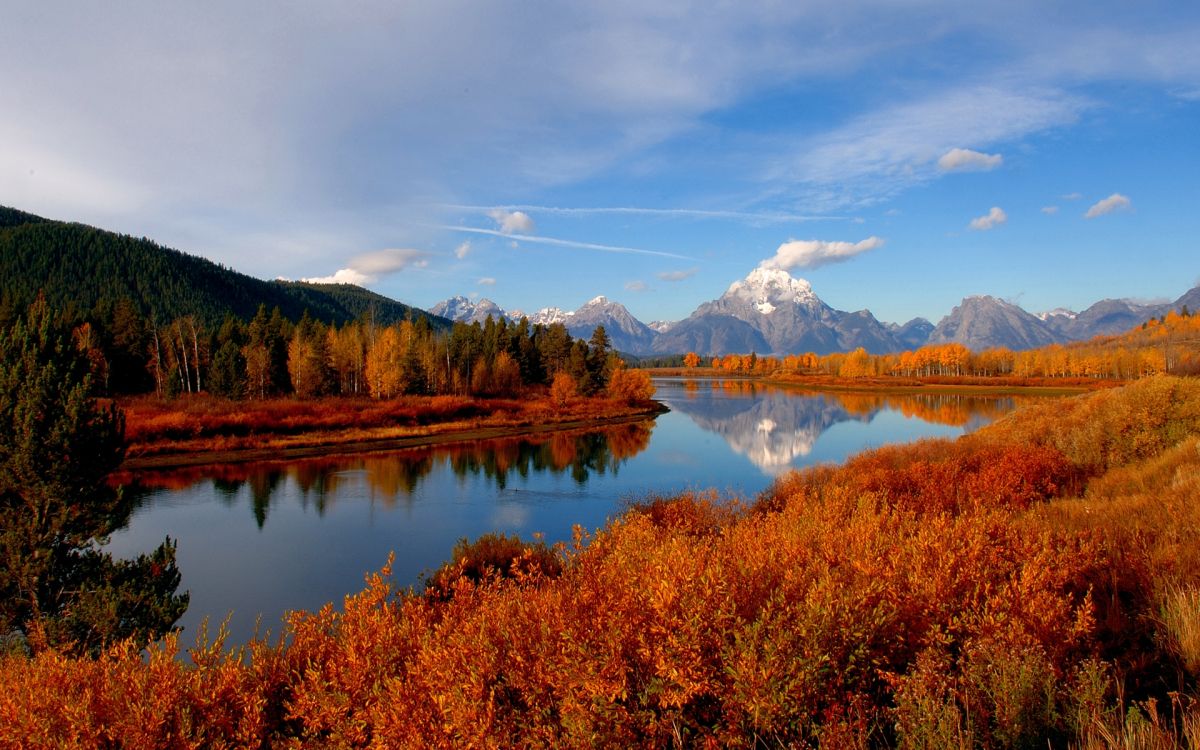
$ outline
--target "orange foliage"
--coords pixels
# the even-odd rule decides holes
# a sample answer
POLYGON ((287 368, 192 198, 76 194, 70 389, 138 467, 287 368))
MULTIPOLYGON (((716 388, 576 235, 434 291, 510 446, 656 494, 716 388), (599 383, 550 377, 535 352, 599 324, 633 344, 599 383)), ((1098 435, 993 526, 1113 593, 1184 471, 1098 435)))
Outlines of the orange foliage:
POLYGON ((281 398, 246 402, 199 396, 166 401, 145 397, 121 402, 126 418, 127 457, 134 458, 171 454, 334 445, 459 432, 486 427, 522 426, 626 416, 646 407, 644 403, 633 405, 620 401, 599 398, 559 400, 552 394, 517 399, 458 396, 402 396, 387 400, 341 397, 302 400, 281 398))
MULTIPOLYGON (((227 654, 219 639, 178 660, 172 640, 144 657, 125 647, 92 661, 55 654, 0 656, 0 746, 161 747, 222 746, 420 747, 907 746, 1020 747, 1088 737, 1113 712, 1104 692, 1114 674, 1141 698, 1196 685, 1176 670, 1179 651, 1157 620, 1158 565, 1200 535, 1196 443, 1200 430, 1200 384, 1165 378, 1024 410, 965 438, 870 450, 839 466, 819 466, 784 478, 754 504, 728 503, 712 493, 646 500, 594 533, 552 552, 506 539, 464 546, 433 595, 396 590, 385 570, 343 605, 291 616, 281 645, 259 641, 227 654), (1127 517, 1161 494, 1173 505, 1170 516, 1127 517), (1112 437, 1097 449, 1089 423, 1098 419, 1112 437), (1072 497, 1093 474, 1094 500, 1072 497)), ((1171 581, 1200 582, 1200 555, 1192 553, 1171 581)))

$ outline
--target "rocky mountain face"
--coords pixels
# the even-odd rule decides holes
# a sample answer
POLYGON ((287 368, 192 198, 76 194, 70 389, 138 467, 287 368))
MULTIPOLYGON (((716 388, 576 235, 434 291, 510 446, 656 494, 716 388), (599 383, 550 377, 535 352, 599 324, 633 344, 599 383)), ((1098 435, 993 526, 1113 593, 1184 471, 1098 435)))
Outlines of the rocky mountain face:
POLYGON ((1055 332, 1048 323, 1015 305, 987 295, 966 298, 938 323, 928 338, 929 344, 960 343, 973 350, 980 350, 993 347, 1006 347, 1012 349, 1025 349, 1063 342, 1063 337, 1055 332))
POLYGON ((898 342, 902 345, 905 350, 917 349, 927 343, 931 334, 935 328, 934 324, 924 318, 919 317, 913 319, 902 325, 896 324, 888 324, 889 329, 898 342))
POLYGON ((564 311, 556 307, 543 308, 531 315, 515 310, 507 312, 487 298, 474 302, 463 296, 456 296, 433 305, 432 311, 451 320, 465 323, 484 322, 489 315, 497 320, 503 317, 515 322, 526 316, 531 324, 549 325, 559 323, 565 325, 573 337, 587 339, 591 337, 596 327, 603 326, 615 350, 634 354, 649 354, 656 333, 632 315, 625 306, 601 296, 594 298, 575 311, 564 311))
POLYGON ((477 303, 463 296, 456 296, 434 305, 430 312, 453 321, 470 324, 475 322, 484 323, 489 315, 495 320, 506 317, 505 311, 494 302, 486 298, 481 298, 477 303))
POLYGON ((711 353, 726 351, 751 351, 780 354, 812 351, 821 354, 855 349, 860 346, 875 354, 900 349, 894 334, 867 310, 851 313, 835 310, 819 299, 807 281, 791 277, 786 271, 759 267, 744 279, 734 282, 720 299, 701 304, 690 317, 672 327, 655 341, 654 349, 659 352, 676 352, 680 344, 689 344, 688 350, 711 353), (753 348, 725 349, 729 344, 750 344, 753 348))
POLYGON ((603 326, 612 343, 613 347, 619 351, 635 354, 644 354, 652 351, 652 345, 656 336, 655 332, 632 315, 624 305, 609 300, 603 296, 597 296, 569 315, 565 323, 571 335, 577 338, 590 338, 596 327, 603 326))
MULTIPOLYGON (((1002 346, 1017 350, 1120 333, 1170 310, 1188 306, 1193 312, 1200 311, 1200 286, 1190 290, 1173 303, 1157 305, 1114 299, 1101 300, 1080 313, 1059 308, 1036 316, 1014 304, 989 296, 967 297, 936 325, 921 317, 901 324, 879 322, 869 310, 850 312, 836 310, 819 299, 808 282, 777 269, 756 268, 744 279, 734 282, 720 298, 700 305, 689 317, 679 322, 657 321, 645 325, 620 304, 600 295, 573 312, 547 307, 527 316, 532 324, 563 323, 575 338, 590 338, 596 326, 603 325, 617 350, 632 354, 697 352, 703 355, 756 352, 761 354, 826 353, 864 348, 873 354, 915 349, 927 344, 957 342, 975 350, 1002 346)), ((433 306, 431 313, 467 323, 507 314, 486 298, 474 303, 464 297, 456 297, 433 306)), ((515 310, 506 316, 517 321, 525 314, 515 310)))

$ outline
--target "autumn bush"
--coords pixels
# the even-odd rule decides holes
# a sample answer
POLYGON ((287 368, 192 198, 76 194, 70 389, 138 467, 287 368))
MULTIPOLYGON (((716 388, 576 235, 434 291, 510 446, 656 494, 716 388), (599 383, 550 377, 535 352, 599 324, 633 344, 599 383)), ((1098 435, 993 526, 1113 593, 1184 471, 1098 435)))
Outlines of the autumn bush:
POLYGON ((0 657, 0 746, 163 747, 896 747, 910 748, 1183 747, 1200 737, 1195 662, 1200 561, 1196 383, 1165 379, 1025 410, 965 438, 869 450, 840 466, 819 466, 784 478, 758 500, 738 503, 706 492, 636 501, 608 525, 552 549, 499 535, 461 544, 429 592, 397 588, 386 568, 341 607, 291 615, 279 640, 258 639, 238 650, 204 639, 183 660, 173 639, 143 655, 125 646, 91 660, 58 654, 0 657))

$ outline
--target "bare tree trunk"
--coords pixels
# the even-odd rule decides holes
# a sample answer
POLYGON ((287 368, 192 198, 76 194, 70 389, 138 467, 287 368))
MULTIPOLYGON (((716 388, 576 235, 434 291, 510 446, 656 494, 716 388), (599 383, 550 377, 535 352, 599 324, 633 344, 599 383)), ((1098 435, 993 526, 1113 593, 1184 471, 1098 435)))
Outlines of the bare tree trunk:
POLYGON ((152 326, 154 342, 154 373, 156 385, 156 394, 160 399, 163 394, 161 366, 161 349, 157 326, 156 322, 152 322, 152 326))
POLYGON ((200 357, 198 347, 198 333, 194 316, 189 316, 188 322, 192 332, 194 359, 196 374, 196 392, 199 393, 202 389, 200 361, 200 357))

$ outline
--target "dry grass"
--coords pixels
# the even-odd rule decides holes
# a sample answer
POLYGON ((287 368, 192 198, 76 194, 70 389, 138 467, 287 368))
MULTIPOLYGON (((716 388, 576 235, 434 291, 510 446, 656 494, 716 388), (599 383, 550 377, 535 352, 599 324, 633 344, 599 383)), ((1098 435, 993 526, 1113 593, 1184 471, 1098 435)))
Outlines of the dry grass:
POLYGON ((460 396, 406 396, 385 400, 332 397, 312 400, 276 399, 257 401, 234 401, 206 396, 182 398, 166 401, 148 397, 129 399, 120 403, 126 415, 127 458, 141 458, 171 454, 192 454, 267 449, 285 450, 313 446, 331 446, 460 432, 483 428, 518 427, 616 418, 647 412, 648 403, 603 399, 575 399, 556 403, 541 393, 520 399, 480 398, 460 396))

